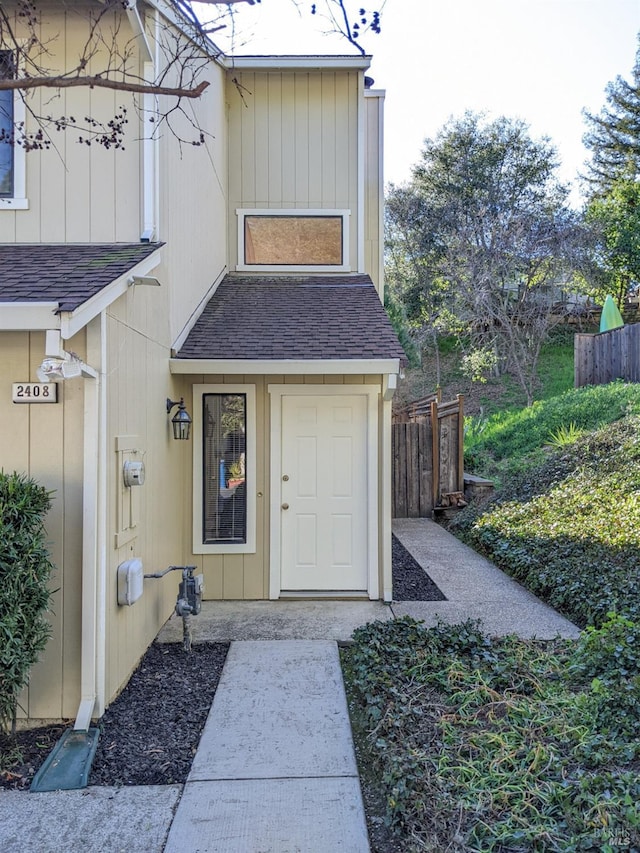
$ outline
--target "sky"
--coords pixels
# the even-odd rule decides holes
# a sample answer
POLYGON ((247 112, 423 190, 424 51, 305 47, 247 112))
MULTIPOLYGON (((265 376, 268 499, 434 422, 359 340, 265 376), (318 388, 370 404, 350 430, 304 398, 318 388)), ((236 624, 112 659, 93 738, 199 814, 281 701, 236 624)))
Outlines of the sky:
MULTIPOLYGON (((586 128, 582 113, 584 108, 597 113, 605 103, 605 86, 619 74, 630 80, 640 32, 640 0, 387 0, 381 14, 382 34, 368 34, 362 44, 373 57, 369 75, 375 79, 374 88, 385 89, 385 181, 399 184, 411 177, 411 167, 418 162, 424 139, 434 137, 450 117, 461 117, 466 110, 485 113, 489 119, 504 115, 526 121, 532 138, 549 137, 557 150, 562 164, 558 177, 574 184, 573 202, 579 203, 577 176, 589 154, 581 143, 586 128)), ((321 34, 322 21, 308 13, 312 1, 301 0, 297 11, 293 0, 261 0, 260 5, 237 4, 235 53, 348 53, 354 51, 343 38, 321 34)), ((229 48, 222 33, 214 37, 223 49, 229 48)), ((362 0, 365 7, 373 8, 368 0, 362 0)))

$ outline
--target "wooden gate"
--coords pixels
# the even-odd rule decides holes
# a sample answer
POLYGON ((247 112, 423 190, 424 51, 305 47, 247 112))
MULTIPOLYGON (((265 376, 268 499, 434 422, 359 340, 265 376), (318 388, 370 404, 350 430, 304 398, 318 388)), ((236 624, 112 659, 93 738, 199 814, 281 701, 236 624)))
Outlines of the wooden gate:
POLYGON ((445 505, 449 495, 462 492, 464 488, 463 447, 463 399, 460 394, 455 401, 441 403, 438 396, 434 395, 415 403, 395 413, 392 428, 392 456, 393 460, 392 509, 394 518, 410 518, 431 517, 435 508, 445 505))

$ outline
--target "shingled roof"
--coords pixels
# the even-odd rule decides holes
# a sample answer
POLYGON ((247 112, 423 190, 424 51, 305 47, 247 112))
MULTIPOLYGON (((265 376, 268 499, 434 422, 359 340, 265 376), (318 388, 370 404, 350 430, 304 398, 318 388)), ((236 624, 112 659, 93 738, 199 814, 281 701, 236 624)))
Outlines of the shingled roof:
POLYGON ((183 359, 294 359, 299 360, 352 359, 399 359, 404 363, 406 358, 369 275, 357 275, 334 277, 243 277, 229 275, 224 278, 188 336, 177 357, 183 359))
POLYGON ((130 270, 160 247, 161 243, 105 244, 0 244, 0 302, 57 302, 59 311, 73 311, 94 295, 130 270))

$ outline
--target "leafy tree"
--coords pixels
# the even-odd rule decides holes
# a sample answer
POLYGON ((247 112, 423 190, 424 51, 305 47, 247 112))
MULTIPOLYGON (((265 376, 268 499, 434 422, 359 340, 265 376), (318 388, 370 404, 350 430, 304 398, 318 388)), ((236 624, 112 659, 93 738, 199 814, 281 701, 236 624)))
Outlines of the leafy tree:
POLYGON ((586 208, 586 221, 591 225, 595 243, 594 261, 600 273, 599 286, 594 294, 600 301, 608 294, 612 295, 621 309, 632 281, 640 281, 640 182, 620 177, 612 183, 604 195, 595 195, 586 208))
POLYGON ((584 143, 591 152, 592 156, 588 166, 587 180, 591 188, 592 194, 603 194, 616 182, 623 178, 633 180, 640 175, 640 47, 638 48, 630 82, 619 76, 607 85, 606 92, 606 105, 597 116, 585 111, 588 130, 584 137, 584 143))
POLYGON ((391 187, 388 203, 391 242, 388 254, 391 279, 405 300, 409 316, 424 328, 443 322, 465 334, 472 343, 468 364, 473 371, 490 366, 499 372, 511 372, 531 403, 533 399, 539 351, 554 320, 553 303, 572 279, 572 258, 582 241, 577 219, 567 206, 567 190, 555 178, 557 163, 554 149, 547 140, 532 141, 523 122, 503 117, 488 123, 480 115, 468 113, 447 123, 435 139, 426 139, 420 162, 414 167, 411 181, 405 187, 391 187), (403 264, 410 274, 403 275, 403 264))
POLYGON ((598 115, 584 113, 589 128, 584 138, 585 145, 592 151, 586 177, 590 197, 585 214, 585 220, 592 229, 594 245, 594 295, 601 301, 608 293, 612 294, 621 308, 632 282, 640 280, 640 164, 640 48, 638 49, 630 82, 619 76, 606 88, 606 104, 598 115))

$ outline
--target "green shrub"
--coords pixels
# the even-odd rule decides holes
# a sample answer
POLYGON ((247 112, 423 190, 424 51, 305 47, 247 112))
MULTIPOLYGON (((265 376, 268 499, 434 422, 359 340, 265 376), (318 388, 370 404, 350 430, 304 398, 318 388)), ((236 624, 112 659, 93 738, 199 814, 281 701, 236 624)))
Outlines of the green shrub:
POLYGON ((454 530, 466 541, 539 596, 580 625, 602 625, 610 611, 640 623, 640 417, 628 416, 613 424, 577 439, 574 443, 545 453, 541 461, 522 463, 518 471, 506 478, 490 503, 470 507, 456 519, 454 530))
POLYGON ((46 615, 51 596, 47 585, 53 569, 46 547, 43 519, 51 504, 50 495, 44 488, 25 476, 17 473, 7 474, 0 472, 0 726, 5 727, 14 719, 19 692, 27 683, 29 670, 45 646, 50 634, 50 627, 46 615))

